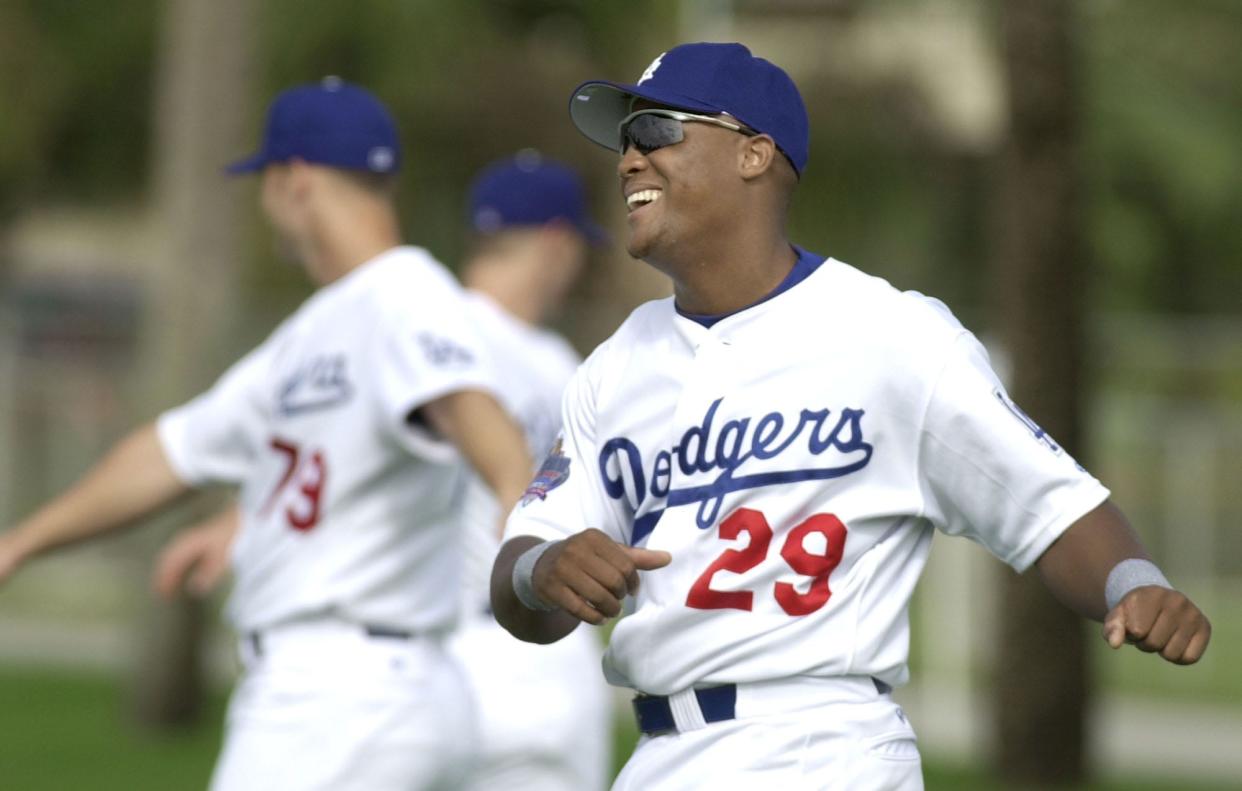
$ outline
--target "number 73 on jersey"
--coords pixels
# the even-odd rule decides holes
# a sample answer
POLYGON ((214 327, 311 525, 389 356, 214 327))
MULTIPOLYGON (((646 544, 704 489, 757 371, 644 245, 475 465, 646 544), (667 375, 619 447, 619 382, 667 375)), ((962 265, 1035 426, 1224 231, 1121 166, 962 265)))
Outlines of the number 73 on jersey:
POLYGON ((283 459, 284 467, 282 474, 267 498, 261 512, 267 513, 286 492, 292 491, 292 501, 284 508, 284 516, 289 527, 298 532, 308 532, 317 525, 321 517, 322 494, 327 481, 327 464, 322 450, 314 450, 310 452, 293 442, 272 436, 268 446, 283 459))

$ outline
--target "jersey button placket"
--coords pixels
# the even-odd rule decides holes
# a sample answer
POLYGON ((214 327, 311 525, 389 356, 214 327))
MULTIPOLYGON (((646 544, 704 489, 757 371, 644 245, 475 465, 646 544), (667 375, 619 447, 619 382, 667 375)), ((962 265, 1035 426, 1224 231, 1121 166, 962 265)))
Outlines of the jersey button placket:
MULTIPOLYGON (((670 485, 671 491, 703 483, 707 479, 701 474, 696 478, 693 472, 688 475, 681 469, 679 447, 687 439, 687 431, 702 425, 714 402, 723 399, 712 420, 713 435, 722 421, 721 410, 727 410, 730 398, 728 382, 729 348, 714 334, 706 331, 699 339, 684 376, 685 383, 678 402, 673 422, 674 430, 671 445, 674 449, 670 485)), ((697 504, 687 504, 680 507, 691 513, 697 512, 697 504)), ((714 448, 704 448, 705 459, 714 459, 714 448)))

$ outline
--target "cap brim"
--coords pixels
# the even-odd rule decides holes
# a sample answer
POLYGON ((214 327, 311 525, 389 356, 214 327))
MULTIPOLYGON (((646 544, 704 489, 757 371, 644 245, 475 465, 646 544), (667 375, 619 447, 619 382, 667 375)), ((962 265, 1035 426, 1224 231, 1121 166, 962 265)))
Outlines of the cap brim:
POLYGON ((262 151, 246 158, 232 163, 223 168, 226 174, 235 175, 253 173, 262 170, 268 162, 267 158, 262 151))
POLYGON ((630 112, 634 99, 641 99, 663 106, 695 112, 715 114, 722 111, 712 105, 672 92, 631 84, 614 83, 605 81, 588 81, 577 87, 570 96, 570 115, 575 125, 587 138, 600 145, 614 151, 620 152, 619 124, 630 112))

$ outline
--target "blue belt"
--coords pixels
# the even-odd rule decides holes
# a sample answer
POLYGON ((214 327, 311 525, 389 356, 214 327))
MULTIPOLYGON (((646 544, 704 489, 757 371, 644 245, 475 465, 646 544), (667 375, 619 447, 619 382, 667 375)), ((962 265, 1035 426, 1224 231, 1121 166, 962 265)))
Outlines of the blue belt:
MULTIPOLYGON (((668 698, 664 696, 650 696, 640 694, 633 699, 632 703, 640 730, 647 735, 657 735, 678 730, 675 721, 668 698)), ((715 687, 693 690, 706 723, 710 723, 734 719, 736 715, 735 711, 737 688, 733 683, 715 687)))
MULTIPOLYGON (((641 733, 654 736, 678 731, 668 697, 639 694, 631 701, 641 733)), ((706 723, 711 723, 736 719, 737 688, 734 683, 719 686, 693 690, 706 723)), ((886 695, 892 692, 892 687, 879 679, 871 678, 878 695, 886 695)))

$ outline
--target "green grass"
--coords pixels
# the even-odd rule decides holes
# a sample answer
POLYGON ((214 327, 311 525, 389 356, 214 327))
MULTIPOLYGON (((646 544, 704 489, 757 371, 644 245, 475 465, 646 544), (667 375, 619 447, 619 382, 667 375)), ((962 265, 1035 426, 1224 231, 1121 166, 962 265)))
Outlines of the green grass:
POLYGON ((170 791, 205 788, 218 746, 224 705, 223 696, 215 696, 208 705, 201 725, 171 733, 146 733, 126 719, 123 687, 119 681, 107 676, 48 670, 3 668, 0 675, 0 787, 17 791, 40 791, 56 789, 91 789, 95 791, 170 791))
MULTIPOLYGON (((223 695, 212 696, 200 726, 168 734, 145 734, 125 719, 123 685, 113 677, 54 670, 0 667, 0 788, 15 791, 60 791, 79 788, 94 791, 174 791, 205 788, 218 746, 225 702, 223 695)), ((927 761, 926 782, 927 791, 995 791, 1001 786, 976 767, 954 767, 927 761)), ((1192 784, 1178 779, 1108 780, 1081 787, 1083 791, 1219 791, 1235 786, 1192 784)), ((618 719, 616 754, 618 767, 629 753, 636 737, 632 723, 624 717, 618 719)))

